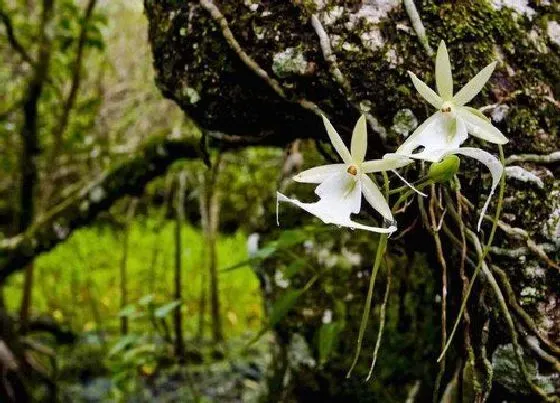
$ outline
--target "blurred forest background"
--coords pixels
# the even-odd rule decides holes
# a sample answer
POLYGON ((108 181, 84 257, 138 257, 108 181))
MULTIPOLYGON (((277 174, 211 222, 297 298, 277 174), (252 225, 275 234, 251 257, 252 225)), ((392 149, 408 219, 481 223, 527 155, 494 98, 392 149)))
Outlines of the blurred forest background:
MULTIPOLYGON (((19 340, 0 342, 0 356, 22 353, 21 381, 38 402, 56 398, 70 401, 115 399, 127 396, 133 400, 151 398, 148 385, 156 379, 155 373, 188 359, 208 373, 206 385, 189 384, 179 370, 159 390, 170 393, 161 397, 163 402, 223 393, 238 394, 237 383, 245 378, 211 373, 228 371, 224 358, 255 336, 262 326, 262 303, 258 279, 247 264, 227 273, 223 269, 247 260, 247 236, 266 220, 264 211, 270 207, 283 159, 281 149, 254 149, 235 153, 217 152, 210 156, 214 163, 211 170, 200 161, 177 161, 169 170, 134 195, 122 198, 87 227, 77 231, 55 249, 41 256, 2 283, 0 307, 17 323, 13 329, 19 340), (5 343, 16 343, 18 347, 9 352, 5 343), (203 365, 216 360, 217 367, 203 365)), ((134 155, 153 138, 200 139, 200 133, 172 101, 164 100, 155 86, 142 1, 9 0, 0 2, 0 83, 1 233, 6 239, 40 222, 79 189, 134 155)), ((62 241, 69 231, 63 221, 57 221, 55 230, 62 241)), ((104 198, 104 188, 93 188, 89 198, 104 198)), ((6 337, 10 319, 2 319, 2 338, 6 337)), ((266 359, 257 360, 257 381, 266 359)))
MULTIPOLYGON (((348 1, 348 7, 333 6, 322 14, 340 64, 352 81, 339 84, 336 66, 324 47, 324 36, 305 2, 219 2, 238 39, 281 84, 275 92, 245 64, 210 1, 160 0, 137 0, 0 0, 0 402, 211 401, 235 402, 248 401, 517 402, 553 400, 560 389, 560 331, 558 289, 558 146, 558 30, 559 5, 553 1, 521 1, 417 2, 434 47, 445 38, 457 63, 457 75, 463 82, 498 55, 501 59, 494 80, 475 102, 490 106, 495 124, 512 140, 505 150, 511 164, 529 164, 530 180, 521 167, 510 172, 503 219, 492 256, 494 279, 477 282, 468 309, 469 316, 442 364, 435 363, 446 331, 442 311, 447 313, 447 329, 453 323, 472 269, 461 255, 450 214, 438 211, 447 238, 441 237, 450 272, 442 274, 434 244, 436 230, 422 226, 413 196, 399 212, 399 227, 407 229, 392 239, 375 287, 370 321, 354 376, 347 380, 379 236, 323 224, 296 209, 281 205, 279 228, 276 222, 276 191, 292 192, 292 173, 336 159, 317 116, 301 107, 306 96, 322 105, 346 139, 358 115, 357 99, 371 99, 375 132, 370 138, 376 158, 393 149, 427 114, 426 104, 413 95, 406 69, 433 71, 428 39, 418 41, 407 9, 413 1, 348 1), (365 382, 373 354, 379 354, 372 381, 365 382), (516 356, 512 340, 518 333, 524 356, 516 356), (218 129, 203 132, 183 110, 203 125, 218 129), (448 306, 442 292, 442 282, 449 281, 448 306), (374 342, 384 325, 382 348, 374 342)), ((465 215, 473 222, 486 176, 467 162, 459 175, 465 215)), ((443 185, 430 191, 433 201, 450 190, 443 185)), ((312 188, 307 190, 302 199, 312 200, 312 188)), ((412 164, 407 174, 419 176, 412 164)))

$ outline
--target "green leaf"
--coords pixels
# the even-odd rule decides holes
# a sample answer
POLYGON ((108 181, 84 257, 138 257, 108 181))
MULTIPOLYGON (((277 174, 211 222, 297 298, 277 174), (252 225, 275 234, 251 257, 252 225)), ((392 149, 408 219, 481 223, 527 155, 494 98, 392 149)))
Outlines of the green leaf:
POLYGON ((268 327, 271 328, 278 324, 294 306, 296 304, 297 300, 303 293, 305 289, 294 289, 292 290, 288 290, 274 302, 271 311, 268 321, 268 327))
POLYGON ((138 300, 138 304, 142 306, 144 306, 152 304, 154 300, 154 295, 152 294, 149 294, 145 295, 138 300))
POLYGON ((277 241, 276 249, 282 249, 293 246, 302 242, 306 240, 310 236, 307 232, 300 229, 291 230, 283 231, 282 232, 277 241))
POLYGON ((284 269, 283 274, 284 278, 288 279, 292 277, 304 267, 307 263, 306 259, 302 258, 300 258, 293 261, 284 269))
POLYGON ((267 245, 267 246, 260 249, 255 253, 253 259, 258 259, 263 260, 271 256, 278 250, 278 246, 276 242, 272 242, 267 245))
POLYGON ((120 317, 130 317, 134 316, 137 312, 137 309, 135 305, 134 304, 131 304, 127 305, 123 308, 120 311, 118 315, 120 317))
POLYGON ((338 337, 345 325, 341 322, 333 322, 331 323, 325 323, 320 327, 318 337, 319 362, 321 366, 322 365, 327 362, 331 354, 335 349, 338 341, 338 337))
POLYGON ((131 334, 124 336, 120 337, 120 338, 117 342, 111 349, 108 354, 110 355, 108 356, 114 355, 122 351, 128 347, 133 344, 138 340, 138 336, 133 334, 131 334))
POLYGON ((262 328, 260 332, 249 342, 247 346, 250 346, 258 340, 270 329, 280 322, 293 307, 297 301, 299 297, 313 285, 317 279, 317 275, 311 278, 302 289, 296 289, 288 290, 274 302, 266 326, 262 328))
POLYGON ((155 345, 151 344, 142 344, 134 348, 127 350, 123 356, 123 360, 131 362, 140 363, 146 361, 143 359, 147 355, 152 355, 155 353, 156 349, 155 345))
POLYGON ((171 302, 161 306, 157 308, 154 312, 155 317, 158 318, 162 318, 166 316, 176 308, 182 304, 182 302, 178 300, 171 302))

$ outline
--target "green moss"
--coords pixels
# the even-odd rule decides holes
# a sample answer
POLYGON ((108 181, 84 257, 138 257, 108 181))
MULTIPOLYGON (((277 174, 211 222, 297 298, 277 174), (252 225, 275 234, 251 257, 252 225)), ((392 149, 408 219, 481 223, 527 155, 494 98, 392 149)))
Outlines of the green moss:
MULTIPOLYGON (((512 139, 506 151, 545 152, 558 147, 558 131, 560 119, 556 106, 543 100, 547 89, 557 90, 560 79, 560 57, 551 43, 548 54, 541 52, 527 36, 537 26, 546 39, 546 22, 560 17, 558 10, 553 7, 536 7, 537 13, 531 21, 507 8, 497 10, 486 0, 432 2, 426 0, 416 3, 430 42, 434 49, 442 38, 448 45, 454 68, 454 76, 459 88, 490 61, 500 58, 502 62, 481 95, 473 100, 473 107, 491 104, 499 100, 515 98, 511 118, 504 129, 512 139)), ((159 84, 164 92, 174 98, 200 123, 239 134, 248 135, 256 131, 271 130, 286 121, 286 112, 299 121, 299 108, 284 105, 281 116, 271 110, 278 110, 278 99, 265 82, 248 70, 225 42, 218 26, 201 7, 165 1, 158 5, 146 2, 151 23, 151 39, 154 45, 159 84), (200 101, 193 104, 191 96, 183 88, 193 88, 200 94, 200 101), (228 103, 227 111, 221 106, 226 99, 228 103)), ((343 94, 330 73, 308 17, 317 10, 314 1, 298 2, 274 2, 260 6, 256 12, 234 2, 221 4, 220 9, 225 16, 235 37, 254 60, 270 74, 275 70, 290 100, 304 98, 317 102, 341 126, 351 127, 358 111, 349 114, 348 94, 343 94), (299 63, 296 76, 274 63, 273 56, 291 48, 296 49, 313 72, 302 75, 303 63, 299 63)), ((368 100, 372 105, 372 113, 388 128, 399 109, 410 108, 421 122, 430 112, 430 108, 413 90, 406 70, 414 70, 429 84, 433 84, 433 59, 427 55, 415 34, 399 28, 404 22, 411 29, 409 19, 403 7, 397 7, 378 26, 386 44, 377 50, 364 49, 359 36, 373 28, 360 19, 350 33, 346 27, 349 21, 349 13, 356 13, 361 5, 359 1, 350 0, 335 3, 347 10, 335 24, 326 27, 329 34, 340 38, 331 44, 340 68, 351 84, 352 95, 357 101, 368 100), (397 55, 398 63, 387 59, 389 49, 397 55), (355 47, 359 52, 349 51, 345 48, 355 47)), ((335 4, 327 2, 326 9, 335 4)))

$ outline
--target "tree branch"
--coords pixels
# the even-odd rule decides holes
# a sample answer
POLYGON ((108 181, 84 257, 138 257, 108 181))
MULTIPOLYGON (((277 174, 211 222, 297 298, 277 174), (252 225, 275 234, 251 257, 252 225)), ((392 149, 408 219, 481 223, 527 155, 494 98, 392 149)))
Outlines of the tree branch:
MULTIPOLYGON (((56 157, 60 152, 61 147, 63 143, 64 133, 68 125, 71 111, 74 107, 81 84, 81 74, 85 47, 90 20, 98 0, 89 0, 83 17, 82 24, 79 36, 74 64, 72 70, 71 86, 67 97, 64 103, 61 116, 53 132, 54 142, 50 156, 49 161, 53 161, 49 167, 51 175, 57 167, 56 161, 56 157)), ((44 201, 47 205, 52 193, 52 183, 47 193, 44 201)))
POLYGON ((7 39, 14 51, 18 53, 22 58, 26 62, 32 65, 35 64, 33 60, 19 41, 15 35, 12 22, 8 14, 1 10, 0 11, 0 20, 4 24, 6 32, 7 39))
POLYGON ((530 154, 511 155, 505 159, 506 165, 510 165, 515 163, 530 162, 541 164, 556 164, 560 163, 560 150, 552 153, 544 155, 530 154))
POLYGON ((107 171, 98 178, 70 195, 61 203, 40 217, 24 232, 14 237, 0 241, 0 284, 11 274, 21 269, 38 255, 52 249, 58 244, 66 239, 73 231, 90 223, 101 212, 107 209, 124 195, 141 193, 145 185, 154 178, 163 174, 172 163, 182 158, 193 159, 200 157, 201 153, 198 139, 172 139, 161 137, 151 141, 142 148, 131 158, 107 171))

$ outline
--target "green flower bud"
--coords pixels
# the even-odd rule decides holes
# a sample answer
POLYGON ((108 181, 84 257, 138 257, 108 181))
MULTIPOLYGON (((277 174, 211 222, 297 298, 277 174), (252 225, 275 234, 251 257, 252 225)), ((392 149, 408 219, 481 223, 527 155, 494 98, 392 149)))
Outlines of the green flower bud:
POLYGON ((429 168, 428 172, 428 176, 433 182, 440 183, 445 183, 451 180, 458 171, 460 166, 460 158, 455 155, 447 155, 442 161, 432 164, 429 168))

